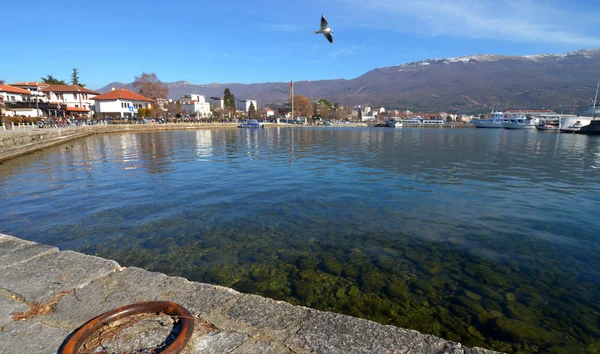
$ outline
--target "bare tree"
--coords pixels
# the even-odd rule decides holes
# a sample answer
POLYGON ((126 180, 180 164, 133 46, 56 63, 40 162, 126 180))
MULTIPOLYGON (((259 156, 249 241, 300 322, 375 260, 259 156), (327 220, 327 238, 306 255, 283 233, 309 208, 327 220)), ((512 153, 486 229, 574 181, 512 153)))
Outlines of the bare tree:
POLYGON ((133 86, 140 94, 144 96, 154 100, 161 99, 167 99, 169 91, 168 87, 160 80, 157 77, 155 73, 144 73, 140 76, 135 76, 135 80, 133 86))

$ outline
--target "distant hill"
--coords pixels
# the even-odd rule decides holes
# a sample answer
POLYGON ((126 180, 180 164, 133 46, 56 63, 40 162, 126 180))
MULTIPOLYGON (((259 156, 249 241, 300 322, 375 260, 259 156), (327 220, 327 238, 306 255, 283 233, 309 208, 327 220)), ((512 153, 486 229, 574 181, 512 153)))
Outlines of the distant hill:
MULTIPOLYGON (((475 55, 456 58, 432 59, 400 65, 375 69, 353 79, 302 81, 295 83, 295 92, 313 98, 326 98, 342 104, 382 106, 395 109, 409 109, 414 111, 483 112, 493 109, 500 110, 522 108, 545 108, 568 113, 578 113, 587 106, 595 93, 596 84, 600 78, 600 50, 594 49, 566 53, 523 56, 475 55)), ((286 101, 289 94, 289 82, 245 84, 236 83, 195 85, 185 81, 168 83, 171 98, 177 98, 188 92, 219 97, 227 86, 237 98, 257 99, 260 104, 286 101)), ((112 87, 126 86, 131 89, 131 84, 112 83, 96 91, 106 92, 112 87)))

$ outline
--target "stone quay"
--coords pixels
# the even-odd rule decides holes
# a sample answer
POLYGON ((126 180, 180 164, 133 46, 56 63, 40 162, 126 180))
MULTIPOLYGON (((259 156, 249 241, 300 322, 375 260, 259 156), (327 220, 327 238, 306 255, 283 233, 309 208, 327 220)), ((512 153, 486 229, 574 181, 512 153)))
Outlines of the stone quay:
MULTIPOLYGON (((460 344, 415 331, 348 316, 301 307, 255 295, 245 294, 221 286, 192 282, 180 277, 173 277, 133 267, 123 267, 114 261, 71 251, 61 251, 57 248, 0 234, 0 354, 29 353, 58 353, 75 330, 94 317, 118 307, 143 301, 172 301, 189 309, 195 322, 194 333, 182 353, 381 353, 490 354, 495 352, 479 348, 467 348, 460 344)), ((161 344, 172 329, 172 325, 160 338, 155 330, 139 332, 135 336, 135 345, 145 347, 161 344)), ((127 343, 121 343, 121 352, 127 343)), ((159 326, 169 327, 162 321, 159 326)))

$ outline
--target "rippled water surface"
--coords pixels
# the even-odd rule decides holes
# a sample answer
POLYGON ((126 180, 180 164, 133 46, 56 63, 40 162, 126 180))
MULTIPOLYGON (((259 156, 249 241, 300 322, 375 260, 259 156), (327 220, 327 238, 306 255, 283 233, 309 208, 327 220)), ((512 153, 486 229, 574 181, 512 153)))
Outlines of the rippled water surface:
POLYGON ((473 345, 511 352, 597 353, 600 347, 600 137, 520 131, 457 129, 318 128, 271 128, 256 130, 229 129, 119 134, 95 136, 0 164, 0 231, 15 236, 114 259, 121 263, 226 286, 307 306, 349 314, 417 330, 473 345))

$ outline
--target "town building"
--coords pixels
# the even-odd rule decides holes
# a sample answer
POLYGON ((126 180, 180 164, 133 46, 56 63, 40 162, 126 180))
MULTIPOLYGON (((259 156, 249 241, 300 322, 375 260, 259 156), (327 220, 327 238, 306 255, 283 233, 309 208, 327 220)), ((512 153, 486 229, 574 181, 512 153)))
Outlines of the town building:
POLYGON ((0 84, 0 100, 4 102, 17 102, 28 101, 31 95, 30 91, 9 85, 4 84, 0 84))
POLYGON ((78 85, 47 85, 40 90, 47 98, 48 102, 57 104, 65 108, 66 114, 71 115, 86 116, 90 117, 94 115, 95 104, 94 97, 95 97, 101 94, 78 85))
POLYGON ((22 116, 33 117, 37 115, 35 104, 32 108, 30 104, 31 92, 28 90, 4 84, 0 84, 0 115, 15 116, 22 116))
POLYGON ((273 108, 265 107, 265 113, 266 117, 270 119, 271 118, 275 117, 275 110, 273 108))
POLYGON ((138 108, 152 108, 153 100, 123 88, 119 89, 113 89, 111 91, 94 97, 95 105, 95 112, 99 118, 133 118, 138 116, 138 108))
POLYGON ((210 101, 209 102, 212 109, 224 109, 224 99, 221 97, 210 97, 210 101))
POLYGON ((236 109, 245 113, 248 113, 249 111, 250 106, 253 105, 256 111, 258 111, 258 105, 256 100, 237 100, 236 103, 236 109))
POLYGON ((211 116, 211 110, 210 103, 206 101, 205 96, 196 94, 188 94, 183 96, 180 100, 181 105, 181 109, 188 114, 193 115, 198 117, 202 117, 206 118, 211 116))
POLYGON ((377 117, 378 116, 372 115, 362 115, 361 117, 361 121, 363 122, 367 122, 372 121, 370 122, 376 121, 377 117))
POLYGON ((421 116, 423 120, 441 120, 445 118, 439 114, 441 113, 424 113, 419 116, 421 116))
POLYGON ((30 92, 32 97, 29 98, 34 101, 36 96, 39 102, 47 102, 48 98, 42 93, 42 89, 51 85, 35 81, 33 82, 18 82, 9 85, 11 86, 27 90, 30 92))

